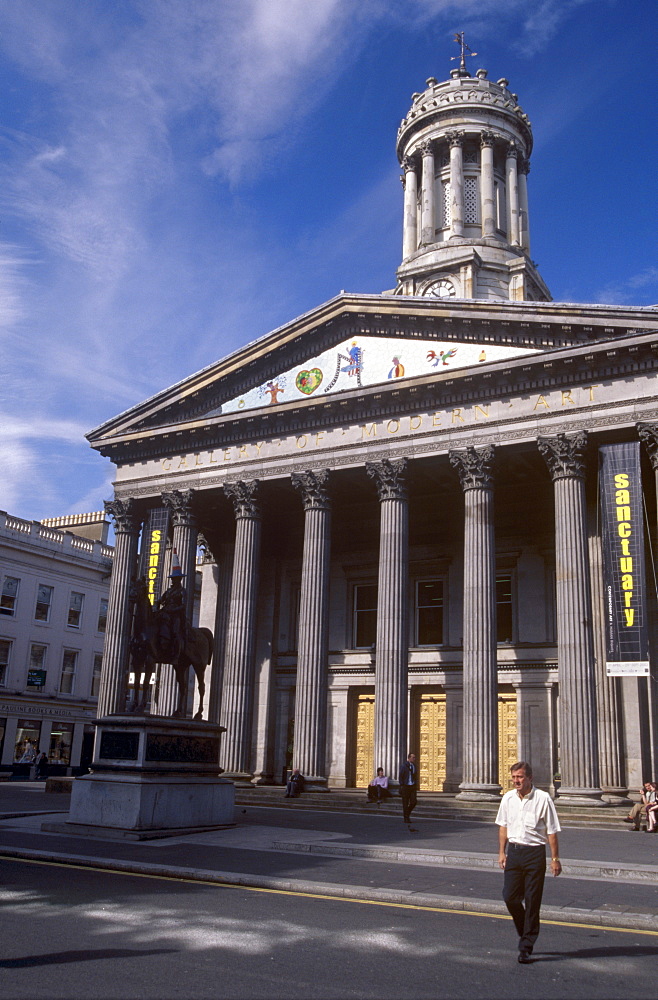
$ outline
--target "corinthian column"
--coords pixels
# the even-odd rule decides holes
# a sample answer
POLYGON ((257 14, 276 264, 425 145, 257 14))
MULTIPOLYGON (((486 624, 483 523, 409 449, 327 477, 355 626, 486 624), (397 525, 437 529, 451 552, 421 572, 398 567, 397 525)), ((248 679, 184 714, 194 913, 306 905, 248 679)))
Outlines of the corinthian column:
POLYGON ((407 458, 392 461, 385 459, 380 462, 366 463, 366 472, 376 483, 380 504, 380 540, 376 642, 374 767, 383 767, 385 774, 390 775, 395 783, 399 769, 407 754, 408 625, 408 535, 407 458))
POLYGON ((435 240, 435 173, 433 143, 428 140, 421 144, 422 161, 421 216, 421 245, 432 244, 435 240))
POLYGON ((597 742, 595 674, 592 622, 592 609, 585 492, 585 453, 588 436, 583 432, 572 435, 560 434, 550 438, 539 437, 538 446, 553 479, 555 502, 556 592, 557 616, 561 785, 559 796, 565 803, 602 805, 597 742))
POLYGON ((495 581, 495 544, 493 510, 493 473, 494 447, 487 446, 479 450, 472 447, 449 453, 450 462, 459 476, 464 495, 465 511, 464 546, 463 655, 463 680, 464 698, 463 721, 463 776, 458 797, 473 800, 494 800, 499 798, 500 788, 498 777, 498 699, 495 581))
POLYGON ((591 572, 593 625, 593 640, 597 707, 600 785, 603 790, 605 800, 614 804, 622 804, 629 801, 626 797, 627 789, 624 778, 622 739, 623 729, 623 716, 619 678, 606 676, 605 635, 605 612, 603 578, 603 564, 601 536, 596 527, 596 505, 588 514, 588 547, 591 572))
POLYGON ((530 171, 530 164, 529 159, 525 158, 519 163, 518 170, 519 205, 520 227, 520 243, 523 249, 528 253, 530 252, 529 211, 528 202, 527 176, 530 171))
POLYGON ((404 210, 403 233, 403 261, 418 249, 417 227, 417 183, 416 166, 414 160, 409 157, 405 157, 402 163, 404 174, 404 210))
POLYGON ((325 759, 326 735, 328 644, 329 608, 330 535, 331 511, 328 489, 329 470, 292 473, 292 484, 302 495, 305 513, 305 522, 300 606, 295 707, 293 765, 299 768, 305 779, 305 788, 316 791, 327 791, 325 759))
POLYGON ((136 571, 137 552, 141 520, 137 513, 135 500, 128 498, 104 502, 105 509, 114 519, 115 545, 109 595, 108 609, 98 707, 98 717, 124 713, 126 706, 128 671, 128 657, 131 628, 130 587, 136 571))
POLYGON ((451 216, 451 236, 460 237, 464 235, 464 190, 463 167, 463 149, 464 133, 459 131, 452 131, 446 133, 450 148, 450 194, 451 216))
POLYGON ((496 230, 496 215, 494 169, 494 153, 495 133, 488 131, 483 131, 480 136, 481 150, 481 197, 482 237, 494 237, 496 230))
POLYGON ((514 143, 510 143, 507 148, 506 165, 507 219, 507 238, 509 243, 516 246, 520 244, 519 225, 519 198, 517 164, 518 149, 514 143))
POLYGON ((256 616, 261 527, 261 512, 257 497, 259 485, 257 479, 248 482, 240 481, 224 485, 224 491, 233 504, 236 521, 236 533, 228 626, 227 627, 222 714, 222 725, 227 728, 223 744, 222 766, 226 769, 226 777, 234 778, 239 785, 249 786, 253 775, 251 768, 251 737, 252 731, 256 616))
MULTIPOLYGON (((197 526, 192 507, 194 494, 194 490, 175 490, 161 494, 162 505, 170 510, 173 529, 173 547, 176 551, 180 562, 186 594, 186 620, 191 623, 196 577, 197 526)), ((173 664, 161 664, 160 668, 157 698, 157 714, 171 716, 178 706, 178 686, 173 664)), ((184 716, 187 709, 187 692, 182 710, 184 716)))

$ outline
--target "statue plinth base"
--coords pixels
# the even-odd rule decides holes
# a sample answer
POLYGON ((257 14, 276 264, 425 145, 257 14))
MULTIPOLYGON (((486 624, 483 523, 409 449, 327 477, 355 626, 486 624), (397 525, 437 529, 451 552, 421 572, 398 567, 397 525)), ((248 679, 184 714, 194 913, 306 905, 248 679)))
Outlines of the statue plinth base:
POLYGON ((74 779, 68 823, 47 825, 72 833, 120 836, 136 839, 165 836, 231 825, 234 821, 234 785, 229 779, 220 777, 221 769, 218 764, 221 735, 225 727, 202 721, 181 720, 155 716, 116 715, 96 720, 97 731, 91 773, 74 779))

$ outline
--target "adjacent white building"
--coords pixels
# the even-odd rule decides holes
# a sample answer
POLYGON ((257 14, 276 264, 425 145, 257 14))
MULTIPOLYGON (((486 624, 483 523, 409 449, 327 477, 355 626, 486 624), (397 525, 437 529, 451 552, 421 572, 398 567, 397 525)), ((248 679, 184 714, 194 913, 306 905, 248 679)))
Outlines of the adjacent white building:
POLYGON ((52 773, 70 773, 88 762, 91 757, 105 633, 113 549, 106 544, 108 523, 103 512, 55 519, 44 522, 27 521, 0 511, 0 771, 20 777, 29 774, 29 759, 41 750, 49 755, 52 773))

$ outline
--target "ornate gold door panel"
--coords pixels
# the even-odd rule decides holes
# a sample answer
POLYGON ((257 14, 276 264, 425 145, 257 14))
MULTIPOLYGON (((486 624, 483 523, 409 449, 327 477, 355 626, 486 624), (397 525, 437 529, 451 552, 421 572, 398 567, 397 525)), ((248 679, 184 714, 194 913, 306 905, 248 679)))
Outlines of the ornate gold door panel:
POLYGON ((428 791, 443 791, 446 777, 446 697, 444 693, 421 693, 418 708, 418 759, 420 778, 420 789, 428 791))
POLYGON ((374 774, 374 707, 375 701, 374 694, 367 693, 357 695, 356 711, 355 786, 366 788, 374 774))
POLYGON ((509 693, 499 692, 498 697, 499 759, 499 782, 504 793, 512 788, 512 784, 509 770, 512 764, 516 763, 518 759, 517 718, 517 700, 515 692, 509 693))

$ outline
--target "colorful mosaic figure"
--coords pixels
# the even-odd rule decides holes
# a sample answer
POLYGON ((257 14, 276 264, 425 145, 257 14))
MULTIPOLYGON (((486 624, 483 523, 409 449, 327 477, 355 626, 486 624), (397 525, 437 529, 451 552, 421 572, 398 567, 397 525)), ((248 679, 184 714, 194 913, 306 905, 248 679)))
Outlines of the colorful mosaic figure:
POLYGON ((427 353, 427 360, 435 367, 439 366, 439 362, 446 366, 448 365, 450 359, 454 357, 457 352, 457 348, 454 348, 447 351, 437 353, 432 350, 427 353))
POLYGON ((335 374, 332 380, 325 389, 325 392, 330 391, 339 379, 341 373, 345 373, 351 377, 355 377, 359 387, 362 386, 361 379, 361 375, 363 367, 363 351, 358 345, 356 341, 353 341, 346 355, 338 351, 335 374), (348 362, 341 367, 341 361, 348 362))
POLYGON ((285 390, 285 382, 281 385, 279 384, 281 380, 271 381, 261 388, 261 394, 270 396, 269 405, 273 405, 279 402, 278 398, 285 390))
POLYGON ((400 360, 399 356, 394 356, 392 359, 393 366, 388 374, 388 379, 391 379, 403 377, 405 372, 405 369, 400 360))

